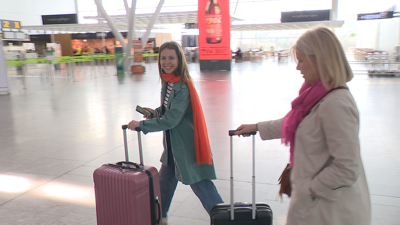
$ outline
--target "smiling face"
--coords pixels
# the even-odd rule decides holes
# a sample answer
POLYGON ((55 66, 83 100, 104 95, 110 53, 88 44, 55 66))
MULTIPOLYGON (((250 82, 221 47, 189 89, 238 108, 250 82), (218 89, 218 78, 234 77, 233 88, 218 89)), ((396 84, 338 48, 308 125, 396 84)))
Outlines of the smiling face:
POLYGON ((177 69, 179 64, 178 57, 175 50, 173 49, 166 48, 162 50, 160 58, 160 63, 161 67, 166 74, 172 74, 177 69))
POLYGON ((298 52, 296 52, 296 55, 298 62, 296 69, 300 71, 304 78, 306 83, 310 85, 314 84, 319 78, 318 69, 317 71, 316 63, 315 59, 311 57, 308 57, 298 52))

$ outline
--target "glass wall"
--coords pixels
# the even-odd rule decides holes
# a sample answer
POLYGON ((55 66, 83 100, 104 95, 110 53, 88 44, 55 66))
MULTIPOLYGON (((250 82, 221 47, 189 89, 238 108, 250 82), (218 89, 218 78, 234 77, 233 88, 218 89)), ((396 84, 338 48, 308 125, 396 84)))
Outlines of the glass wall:
POLYGON ((357 14, 382 12, 387 11, 393 11, 396 5, 399 5, 399 0, 380 0, 378 5, 377 0, 352 0, 346 1, 342 0, 338 0, 338 11, 337 20, 343 20, 344 22, 343 26, 339 29, 335 29, 336 34, 341 42, 344 49, 347 53, 353 53, 354 48, 367 48, 386 51, 393 52, 395 46, 400 44, 398 41, 393 39, 399 38, 399 18, 387 19, 381 19, 361 21, 357 21, 357 14), (392 26, 393 29, 387 27, 392 26))
POLYGON ((242 51, 247 51, 254 50, 252 51, 267 50, 281 50, 290 49, 294 44, 297 40, 306 30, 289 30, 285 31, 231 31, 231 48, 234 52, 239 46, 242 51))

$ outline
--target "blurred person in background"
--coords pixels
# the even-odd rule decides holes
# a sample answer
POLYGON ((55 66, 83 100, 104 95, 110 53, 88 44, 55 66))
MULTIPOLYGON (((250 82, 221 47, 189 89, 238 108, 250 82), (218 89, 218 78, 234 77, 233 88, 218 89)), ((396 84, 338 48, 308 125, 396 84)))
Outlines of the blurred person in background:
POLYGON ((238 47, 236 52, 235 53, 235 59, 237 59, 241 60, 242 58, 242 52, 240 48, 241 47, 238 47))
POLYGON ((109 49, 105 46, 103 48, 103 53, 107 54, 111 54, 110 53, 109 49))
POLYGON ((82 54, 82 49, 79 45, 76 49, 75 53, 73 54, 76 56, 81 56, 82 54))
POLYGON ((360 154, 359 133, 359 113, 355 102, 346 84, 354 77, 340 43, 336 36, 327 28, 319 27, 310 30, 303 34, 292 48, 292 52, 297 60, 297 68, 303 75, 305 81, 299 92, 299 96, 292 101, 292 109, 284 118, 252 124, 244 124, 238 127, 236 134, 246 136, 249 132, 259 131, 262 140, 267 140, 281 138, 283 144, 290 145, 290 161, 288 165, 291 190, 288 194, 291 198, 286 225, 369 225, 371 216, 370 197, 363 165, 360 154))

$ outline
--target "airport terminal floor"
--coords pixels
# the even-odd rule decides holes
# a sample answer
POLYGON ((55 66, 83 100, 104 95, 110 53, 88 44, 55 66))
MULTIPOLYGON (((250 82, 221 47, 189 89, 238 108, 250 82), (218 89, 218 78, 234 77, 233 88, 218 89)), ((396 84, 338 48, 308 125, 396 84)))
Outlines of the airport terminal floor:
MULTIPOLYGON (((124 160, 123 136, 121 126, 133 119, 139 120, 143 117, 135 111, 136 104, 154 108, 160 106, 160 81, 158 76, 157 63, 146 63, 146 74, 115 76, 115 67, 100 65, 94 67, 87 65, 77 65, 73 77, 64 70, 56 70, 53 78, 46 75, 41 68, 29 68, 25 90, 21 75, 13 68, 8 68, 11 95, 0 95, 0 224, 9 225, 23 224, 28 225, 96 225, 96 216, 92 173, 95 169, 106 163, 124 160)), ((230 138, 227 132, 242 124, 280 118, 290 110, 290 103, 297 95, 303 79, 293 62, 279 62, 272 60, 265 60, 256 63, 252 62, 232 63, 232 71, 201 72, 198 63, 189 63, 191 74, 203 105, 218 179, 214 181, 225 202, 230 202, 229 174, 230 166, 230 138)), ((369 77, 364 66, 353 64, 355 78, 348 84, 359 108, 361 125, 360 130, 361 152, 371 195, 373 225, 389 225, 400 224, 400 134, 400 77, 369 77)), ((256 141, 256 201, 268 203, 273 211, 274 225, 285 225, 290 198, 278 196, 278 179, 289 158, 289 149, 278 140, 262 141, 258 135, 256 141)), ((180 183, 175 194, 169 214, 169 225, 208 225, 209 217, 190 188, 180 183)), ((235 201, 251 202, 251 142, 252 138, 234 137, 234 155, 235 201)), ((162 152, 162 132, 142 135, 144 155, 144 163, 160 168, 159 160, 162 152)), ((136 132, 128 131, 128 141, 131 161, 139 161, 136 132)))

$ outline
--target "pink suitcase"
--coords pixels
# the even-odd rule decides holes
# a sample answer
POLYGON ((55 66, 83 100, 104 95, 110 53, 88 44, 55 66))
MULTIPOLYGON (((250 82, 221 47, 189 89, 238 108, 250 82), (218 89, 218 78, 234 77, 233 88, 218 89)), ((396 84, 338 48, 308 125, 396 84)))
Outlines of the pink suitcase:
POLYGON ((140 129, 138 132, 138 137, 140 157, 140 164, 129 162, 127 146, 127 138, 126 133, 127 125, 123 125, 125 152, 126 161, 114 163, 106 164, 95 170, 93 175, 94 181, 96 205, 97 225, 156 225, 161 224, 162 220, 161 211, 159 175, 155 167, 143 165, 143 158, 140 129))

